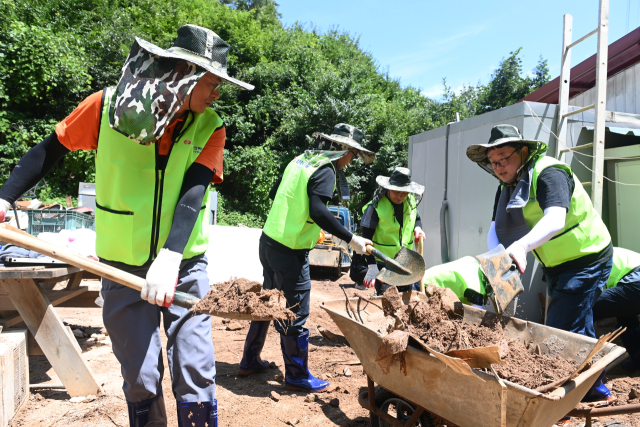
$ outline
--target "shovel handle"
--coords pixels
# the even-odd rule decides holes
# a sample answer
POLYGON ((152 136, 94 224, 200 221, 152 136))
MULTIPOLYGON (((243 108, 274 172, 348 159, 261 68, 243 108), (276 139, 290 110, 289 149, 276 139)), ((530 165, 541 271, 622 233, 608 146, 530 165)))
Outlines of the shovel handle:
MULTIPOLYGON (((0 240, 9 243, 22 247, 65 262, 69 264, 121 284, 135 290, 140 291, 145 283, 145 279, 80 255, 69 250, 37 238, 31 235, 6 224, 0 224, 0 240)), ((185 308, 190 309, 201 300, 191 295, 180 292, 175 292, 173 304, 185 308)))
POLYGON ((366 245, 367 253, 369 255, 373 255, 378 258, 383 260, 387 265, 391 265, 403 272, 407 274, 411 274, 411 272, 406 268, 393 259, 389 257, 370 245, 366 245))

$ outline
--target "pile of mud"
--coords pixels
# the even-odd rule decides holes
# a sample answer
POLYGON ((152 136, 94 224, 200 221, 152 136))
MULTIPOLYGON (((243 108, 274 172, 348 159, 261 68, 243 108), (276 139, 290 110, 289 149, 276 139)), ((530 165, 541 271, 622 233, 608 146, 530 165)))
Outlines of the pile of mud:
POLYGON ((401 330, 418 337, 430 348, 441 353, 480 347, 498 346, 501 359, 506 363, 492 365, 501 378, 531 389, 536 389, 569 376, 577 369, 579 363, 559 357, 541 354, 539 346, 531 344, 526 347, 520 342, 509 339, 497 317, 491 323, 473 324, 466 323, 462 320, 463 312, 463 305, 451 290, 430 285, 426 288, 428 300, 413 301, 407 305, 403 303, 402 298, 395 287, 391 287, 385 293, 382 300, 385 315, 395 317, 395 324, 389 327, 388 331, 401 330))
POLYGON ((269 319, 280 320, 295 320, 295 314, 285 306, 286 300, 282 292, 276 289, 263 291, 261 283, 242 278, 233 278, 228 281, 212 285, 212 289, 207 294, 194 308, 195 312, 206 313, 222 317, 237 318, 233 315, 240 315, 251 316, 253 320, 269 319))

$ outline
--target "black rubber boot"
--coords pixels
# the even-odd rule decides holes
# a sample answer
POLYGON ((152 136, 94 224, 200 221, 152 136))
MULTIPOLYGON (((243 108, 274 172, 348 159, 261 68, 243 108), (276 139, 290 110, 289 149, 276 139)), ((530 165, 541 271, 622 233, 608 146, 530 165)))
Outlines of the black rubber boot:
POLYGON ((167 427, 167 422, 166 411, 164 399, 162 395, 160 395, 153 398, 140 402, 133 403, 127 401, 130 427, 167 427))

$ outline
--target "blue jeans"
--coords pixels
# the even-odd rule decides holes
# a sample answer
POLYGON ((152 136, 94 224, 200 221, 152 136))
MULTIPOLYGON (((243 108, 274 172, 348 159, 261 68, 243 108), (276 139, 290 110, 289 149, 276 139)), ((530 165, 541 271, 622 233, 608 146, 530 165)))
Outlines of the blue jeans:
POLYGON ((593 308, 593 316, 595 321, 607 318, 617 318, 617 323, 630 329, 640 326, 637 316, 640 312, 640 266, 627 274, 618 282, 617 286, 604 290, 595 304, 593 308))
POLYGON ((303 326, 308 318, 310 311, 310 293, 311 289, 310 270, 310 262, 308 254, 287 254, 274 250, 261 241, 259 245, 259 256, 263 269, 263 289, 278 289, 282 291, 287 301, 287 307, 297 315, 293 321, 275 321, 274 326, 281 335, 298 336, 307 330, 303 326))
POLYGON ((547 318, 547 325, 553 327, 595 338, 593 307, 607 281, 612 268, 612 258, 606 262, 589 267, 567 270, 554 274, 544 270, 551 297, 547 318))

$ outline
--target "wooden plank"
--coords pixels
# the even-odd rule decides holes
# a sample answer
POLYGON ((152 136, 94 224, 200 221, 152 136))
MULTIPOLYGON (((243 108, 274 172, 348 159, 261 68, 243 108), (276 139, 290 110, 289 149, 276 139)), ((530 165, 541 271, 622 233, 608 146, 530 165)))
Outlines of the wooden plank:
POLYGON ((12 299, 29 330, 33 333, 37 342, 71 396, 95 395, 104 392, 98 384, 91 371, 84 361, 71 338, 61 320, 39 286, 32 280, 24 280, 4 279, 1 283, 12 299))
POLYGON ((82 271, 77 267, 70 266, 68 267, 50 268, 46 268, 30 271, 32 270, 19 270, 20 267, 12 268, 0 268, 0 279, 43 279, 61 277, 82 271))
POLYGON ((80 284, 83 279, 83 272, 79 272, 74 274, 70 277, 66 287, 65 286, 65 290, 74 290, 79 288, 80 284))
POLYGON ((87 291, 55 306, 60 307, 65 307, 88 308, 101 308, 94 302, 99 295, 99 291, 87 291))
MULTIPOLYGON (((73 298, 83 293, 87 292, 88 288, 86 287, 82 287, 75 290, 43 290, 43 293, 53 306, 56 306, 73 298)), ((7 292, 3 291, 0 295, 0 311, 15 311, 16 309, 7 292)))
POLYGON ((27 352, 29 356, 37 356, 44 355, 43 351, 42 350, 36 341, 34 336, 33 335, 30 331, 28 331, 27 342, 27 352))

